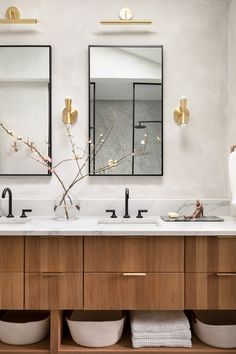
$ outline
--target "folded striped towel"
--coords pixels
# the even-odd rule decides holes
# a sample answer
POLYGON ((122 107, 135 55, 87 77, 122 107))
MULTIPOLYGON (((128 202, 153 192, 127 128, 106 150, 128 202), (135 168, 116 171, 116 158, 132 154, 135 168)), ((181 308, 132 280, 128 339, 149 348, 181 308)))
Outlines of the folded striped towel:
POLYGON ((173 331, 184 330, 189 329, 190 325, 188 319, 183 311, 159 311, 155 310, 151 311, 136 310, 134 311, 130 311, 130 317, 131 327, 132 333, 147 332, 151 332, 158 333, 162 332, 169 333, 173 331))
POLYGON ((184 347, 188 348, 192 346, 191 340, 189 339, 182 340, 180 339, 133 339, 132 337, 132 344, 134 348, 149 347, 184 347))
POLYGON ((132 338, 135 339, 156 339, 154 338, 163 339, 180 339, 182 340, 187 339, 191 339, 191 333, 190 329, 185 329, 187 330, 177 330, 169 332, 132 332, 132 338))

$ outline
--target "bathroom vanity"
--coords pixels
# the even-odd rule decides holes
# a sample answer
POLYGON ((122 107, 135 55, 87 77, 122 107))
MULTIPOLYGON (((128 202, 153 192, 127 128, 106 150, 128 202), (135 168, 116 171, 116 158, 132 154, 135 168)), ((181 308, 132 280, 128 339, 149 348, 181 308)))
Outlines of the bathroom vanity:
POLYGON ((192 349, 174 348, 153 348, 133 349, 128 335, 125 334, 119 343, 111 347, 94 349, 80 347, 73 342, 66 330, 61 329, 66 327, 63 318, 63 310, 82 309, 96 310, 163 309, 177 310, 206 309, 236 309, 236 266, 235 262, 236 246, 236 225, 232 219, 220 224, 190 225, 186 226, 160 222, 159 227, 149 226, 145 228, 135 225, 122 225, 99 226, 95 218, 67 223, 63 222, 36 220, 20 225, 0 225, 1 279, 1 294, 0 301, 1 309, 49 309, 51 316, 51 324, 50 339, 34 345, 22 347, 13 347, 0 343, 0 353, 92 353, 99 352, 126 353, 130 352, 151 353, 173 352, 212 353, 235 352, 235 349, 225 350, 210 347, 193 338, 193 345, 192 349))

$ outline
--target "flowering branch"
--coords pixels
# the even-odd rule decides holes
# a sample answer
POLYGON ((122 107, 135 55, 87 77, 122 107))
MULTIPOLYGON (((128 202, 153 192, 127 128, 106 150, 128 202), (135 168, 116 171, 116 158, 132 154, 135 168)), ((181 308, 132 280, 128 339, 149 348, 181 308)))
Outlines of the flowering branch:
MULTIPOLYGON (((5 132, 8 135, 15 141, 17 141, 26 146, 32 152, 31 157, 37 162, 46 167, 49 171, 53 173, 62 187, 63 191, 63 195, 58 205, 64 204, 65 213, 68 220, 70 217, 67 206, 65 197, 68 197, 72 206, 73 203, 68 193, 76 184, 89 175, 89 172, 83 172, 89 161, 93 162, 99 152, 102 148, 106 142, 111 133, 114 126, 115 115, 114 114, 111 126, 106 130, 104 134, 100 134, 100 138, 97 144, 93 144, 90 140, 86 145, 85 149, 82 149, 75 144, 70 129, 69 125, 65 125, 67 134, 72 150, 72 157, 66 158, 56 164, 52 167, 52 162, 50 156, 44 156, 40 151, 35 144, 30 143, 29 138, 25 140, 22 136, 18 136, 13 130, 9 130, 4 124, 0 122, 0 126, 5 132), (65 163, 71 161, 75 161, 77 169, 76 173, 67 187, 66 186, 63 181, 57 170, 59 166, 65 163), (79 156, 78 152, 76 150, 82 151, 83 155, 79 156), (80 164, 79 160, 82 160, 82 164, 80 164)), ((117 160, 110 159, 106 165, 96 169, 93 173, 96 174, 110 170, 124 162, 129 156, 134 156, 133 152, 125 155, 123 152, 123 156, 117 160)), ((140 153, 134 153, 139 155, 140 153)), ((145 145, 146 147, 146 140, 145 145)))

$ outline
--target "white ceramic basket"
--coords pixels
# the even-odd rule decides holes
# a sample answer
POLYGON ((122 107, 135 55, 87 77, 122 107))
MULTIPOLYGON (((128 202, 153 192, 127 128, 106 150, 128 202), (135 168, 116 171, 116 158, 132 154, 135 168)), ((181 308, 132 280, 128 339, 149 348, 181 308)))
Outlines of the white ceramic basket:
POLYGON ((205 343, 211 346, 221 348, 236 348, 236 311, 225 311, 219 310, 217 311, 193 311, 196 317, 193 321, 193 328, 195 333, 200 340, 205 343))
POLYGON ((0 321, 0 339, 3 343, 14 345, 27 345, 39 342, 47 336, 49 332, 49 315, 50 314, 36 311, 7 311, 2 317, 0 321))
POLYGON ((121 337, 123 331, 124 323, 124 318, 121 311, 73 311, 72 315, 67 318, 67 322, 69 327, 72 338, 76 343, 82 346, 89 347, 106 347, 114 344, 118 342, 121 337))

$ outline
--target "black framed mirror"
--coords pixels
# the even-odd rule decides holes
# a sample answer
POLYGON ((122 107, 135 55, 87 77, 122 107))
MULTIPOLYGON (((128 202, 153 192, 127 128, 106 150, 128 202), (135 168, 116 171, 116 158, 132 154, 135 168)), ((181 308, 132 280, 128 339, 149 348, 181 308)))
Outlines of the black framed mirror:
MULTIPOLYGON (((32 146, 36 146, 43 156, 47 156, 51 159, 52 144, 51 139, 51 46, 45 45, 0 45, 0 121, 8 130, 12 130, 16 135, 22 137, 29 142, 32 146)), ((35 161, 33 154, 33 149, 30 149, 19 141, 15 140, 4 131, 4 129, 0 128, 0 176, 47 176, 52 174, 47 167, 35 161)))
POLYGON ((90 176, 102 176, 106 175, 119 176, 163 176, 163 46, 102 46, 90 45, 89 50, 89 131, 90 151, 89 172, 90 176), (111 167, 103 170, 103 166, 108 166, 112 162, 111 167))

